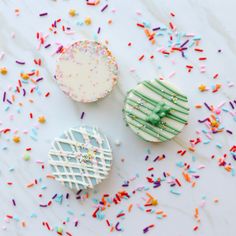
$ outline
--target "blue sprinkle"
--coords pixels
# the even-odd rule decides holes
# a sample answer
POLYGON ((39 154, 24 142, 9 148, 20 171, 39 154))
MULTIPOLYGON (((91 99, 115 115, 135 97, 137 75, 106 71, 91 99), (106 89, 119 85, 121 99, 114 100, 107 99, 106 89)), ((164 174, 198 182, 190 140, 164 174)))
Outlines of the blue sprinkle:
POLYGON ((176 195, 180 195, 181 193, 175 190, 171 189, 170 191, 171 193, 176 195))
POLYGON ((207 140, 203 141, 203 144, 209 144, 210 142, 210 140, 207 140))

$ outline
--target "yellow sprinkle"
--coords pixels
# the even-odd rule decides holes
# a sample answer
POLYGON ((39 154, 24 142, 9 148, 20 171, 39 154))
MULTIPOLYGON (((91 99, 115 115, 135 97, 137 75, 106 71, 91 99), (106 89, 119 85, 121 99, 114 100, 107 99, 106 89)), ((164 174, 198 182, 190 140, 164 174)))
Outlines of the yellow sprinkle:
POLYGON ((7 73, 8 72, 6 67, 2 67, 0 70, 0 72, 2 75, 6 75, 7 73))
POLYGON ((22 79, 27 80, 29 79, 29 75, 25 73, 22 73, 21 75, 22 79))
POLYGON ((91 18, 90 17, 86 17, 84 21, 84 22, 86 25, 90 25, 92 22, 91 18))
POLYGON ((202 84, 197 88, 202 92, 206 91, 206 86, 202 84))
POLYGON ((19 143, 20 141, 20 137, 18 136, 14 136, 12 140, 16 143, 19 143))
POLYGON ((74 9, 70 9, 69 14, 72 18, 73 17, 77 15, 76 10, 74 9))
POLYGON ((158 203, 157 199, 152 199, 151 205, 152 204, 154 206, 158 205, 158 203))
POLYGON ((38 118, 38 122, 42 124, 46 122, 46 120, 44 116, 41 116, 38 118))

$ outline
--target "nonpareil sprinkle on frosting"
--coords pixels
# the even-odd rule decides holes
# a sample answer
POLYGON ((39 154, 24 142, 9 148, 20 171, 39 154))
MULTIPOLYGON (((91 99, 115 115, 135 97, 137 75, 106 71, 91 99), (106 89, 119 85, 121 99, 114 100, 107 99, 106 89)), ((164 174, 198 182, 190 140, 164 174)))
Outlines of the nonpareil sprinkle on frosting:
POLYGON ((102 44, 95 41, 90 41, 86 40, 76 42, 69 46, 62 54, 59 58, 56 68, 56 79, 61 89, 75 101, 87 103, 96 101, 100 98, 104 97, 110 93, 113 87, 117 83, 118 75, 118 67, 115 58, 105 45, 102 44))

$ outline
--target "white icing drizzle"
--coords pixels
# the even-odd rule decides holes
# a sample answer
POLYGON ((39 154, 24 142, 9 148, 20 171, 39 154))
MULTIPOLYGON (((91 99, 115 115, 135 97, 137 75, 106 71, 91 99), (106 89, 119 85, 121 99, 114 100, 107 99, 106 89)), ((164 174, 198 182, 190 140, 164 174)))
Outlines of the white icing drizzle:
POLYGON ((81 126, 83 127, 69 129, 61 138, 56 138, 49 153, 49 163, 52 167, 53 171, 52 173, 56 179, 69 188, 77 190, 89 188, 93 188, 94 185, 100 183, 108 174, 111 167, 112 155, 111 149, 108 141, 106 137, 101 135, 95 128, 91 128, 86 126, 81 126), (76 133, 80 135, 84 142, 82 142, 76 138, 76 133), (93 145, 91 142, 91 138, 96 141, 98 146, 93 145), (71 150, 65 150, 64 145, 71 150))

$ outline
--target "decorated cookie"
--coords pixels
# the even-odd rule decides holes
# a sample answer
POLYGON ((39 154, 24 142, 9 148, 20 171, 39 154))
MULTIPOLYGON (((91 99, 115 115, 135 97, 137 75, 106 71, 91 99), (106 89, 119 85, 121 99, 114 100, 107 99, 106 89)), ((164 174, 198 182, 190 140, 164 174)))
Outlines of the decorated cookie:
POLYGON ((56 79, 61 89, 67 94, 75 101, 87 103, 96 101, 100 98, 104 97, 111 92, 112 88, 116 84, 118 76, 118 67, 115 59, 110 52, 106 46, 100 43, 93 41, 78 41, 69 46, 62 54, 58 60, 56 68, 56 79))
POLYGON ((147 141, 156 142, 162 142, 171 139, 179 133, 187 123, 189 113, 188 100, 186 96, 179 90, 169 83, 157 79, 152 81, 145 81, 137 85, 137 87, 128 92, 123 110, 125 119, 129 127, 137 134, 142 138, 147 141))
POLYGON ((77 128, 72 128, 67 131, 59 138, 55 139, 49 152, 49 163, 52 169, 52 173, 56 180, 57 180, 67 187, 68 187, 74 190, 78 190, 92 188, 97 184, 107 177, 112 163, 112 152, 108 141, 106 137, 95 128, 90 127, 86 126, 82 126, 77 128))

